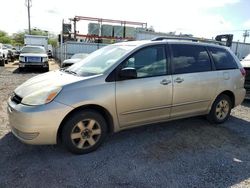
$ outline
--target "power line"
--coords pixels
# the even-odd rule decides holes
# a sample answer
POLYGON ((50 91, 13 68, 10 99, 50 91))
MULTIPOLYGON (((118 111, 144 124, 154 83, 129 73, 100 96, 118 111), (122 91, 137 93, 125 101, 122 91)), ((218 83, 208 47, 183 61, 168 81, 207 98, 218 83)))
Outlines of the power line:
POLYGON ((27 7, 28 13, 28 24, 29 34, 31 34, 31 30, 30 17, 30 8, 32 7, 32 3, 31 0, 25 0, 25 6, 27 7))

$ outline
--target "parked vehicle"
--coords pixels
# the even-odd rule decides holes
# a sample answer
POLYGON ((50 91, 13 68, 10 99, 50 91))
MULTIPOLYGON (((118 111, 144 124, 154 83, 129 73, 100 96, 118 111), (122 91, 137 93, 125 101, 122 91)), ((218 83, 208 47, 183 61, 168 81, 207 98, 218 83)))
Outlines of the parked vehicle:
POLYGON ((88 56, 88 54, 84 53, 79 53, 75 54, 69 59, 64 60, 61 66, 63 69, 63 67, 67 67, 73 65, 75 63, 79 62, 88 56))
POLYGON ((245 83, 246 95, 246 99, 250 99, 250 54, 248 54, 242 61, 241 59, 241 63, 244 68, 246 72, 245 83))
POLYGON ((49 71, 48 57, 44 47, 34 46, 26 46, 21 49, 21 50, 19 58, 19 69, 21 72, 24 68, 35 67, 39 67, 43 69, 45 71, 49 71))
POLYGON ((52 52, 53 51, 49 50, 47 52, 48 57, 51 58, 53 57, 52 52))
POLYGON ((37 46, 41 46, 45 48, 46 52, 49 50, 48 47, 48 36, 32 35, 25 35, 24 38, 24 42, 25 46, 28 45, 37 46))
POLYGON ((16 60, 17 55, 17 51, 16 50, 12 45, 8 44, 3 44, 4 47, 6 47, 4 48, 8 50, 7 56, 7 60, 9 61, 13 61, 12 62, 16 60))
POLYGON ((243 101, 246 92, 244 88, 244 71, 237 57, 227 48, 219 45, 179 40, 156 39, 152 41, 139 41, 119 43, 104 47, 94 52, 80 62, 67 68, 37 76, 27 81, 18 87, 8 101, 8 110, 10 125, 13 134, 22 141, 29 144, 57 144, 60 140, 69 151, 80 154, 90 152, 98 148, 108 133, 115 132, 142 125, 201 115, 206 115, 209 121, 213 123, 223 123, 229 118, 231 109, 238 105, 243 101))
POLYGON ((6 47, 1 43, 0 44, 0 66, 3 66, 8 63, 8 58, 7 60, 8 55, 8 51, 6 47))
POLYGON ((53 48, 51 44, 48 44, 48 48, 47 53, 49 58, 53 58, 53 48))

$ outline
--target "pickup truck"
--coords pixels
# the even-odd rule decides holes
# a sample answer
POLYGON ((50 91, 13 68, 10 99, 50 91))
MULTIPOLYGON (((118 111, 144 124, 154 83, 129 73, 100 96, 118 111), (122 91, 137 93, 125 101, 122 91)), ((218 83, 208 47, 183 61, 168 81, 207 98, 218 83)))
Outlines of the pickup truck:
POLYGON ((42 69, 47 72, 48 70, 49 72, 48 56, 44 47, 27 45, 29 46, 22 47, 19 58, 19 71, 21 71, 25 69, 25 68, 34 67, 38 67, 42 69))
POLYGON ((6 62, 7 64, 8 61, 7 59, 8 55, 8 50, 4 47, 2 43, 0 43, 0 66, 4 66, 6 62))

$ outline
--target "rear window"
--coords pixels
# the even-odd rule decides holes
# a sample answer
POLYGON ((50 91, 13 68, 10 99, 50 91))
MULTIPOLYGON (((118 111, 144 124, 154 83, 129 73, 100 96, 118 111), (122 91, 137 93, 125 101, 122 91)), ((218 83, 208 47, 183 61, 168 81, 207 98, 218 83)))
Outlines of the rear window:
POLYGON ((212 56, 215 66, 216 69, 219 70, 234 69, 238 69, 237 64, 232 56, 226 49, 218 48, 214 48, 209 47, 209 50, 212 56))
POLYGON ((172 61, 173 71, 174 74, 180 74, 189 73, 202 72, 211 71, 212 68, 209 56, 206 50, 203 46, 194 45, 180 44, 172 44, 171 46, 173 53, 172 61))

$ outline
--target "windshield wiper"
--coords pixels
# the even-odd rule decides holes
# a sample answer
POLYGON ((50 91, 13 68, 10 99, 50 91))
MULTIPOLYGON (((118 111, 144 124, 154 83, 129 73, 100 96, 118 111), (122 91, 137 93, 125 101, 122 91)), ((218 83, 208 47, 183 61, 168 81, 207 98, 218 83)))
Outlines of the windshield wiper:
POLYGON ((75 72, 70 70, 64 69, 59 69, 67 73, 75 75, 79 75, 75 72))

